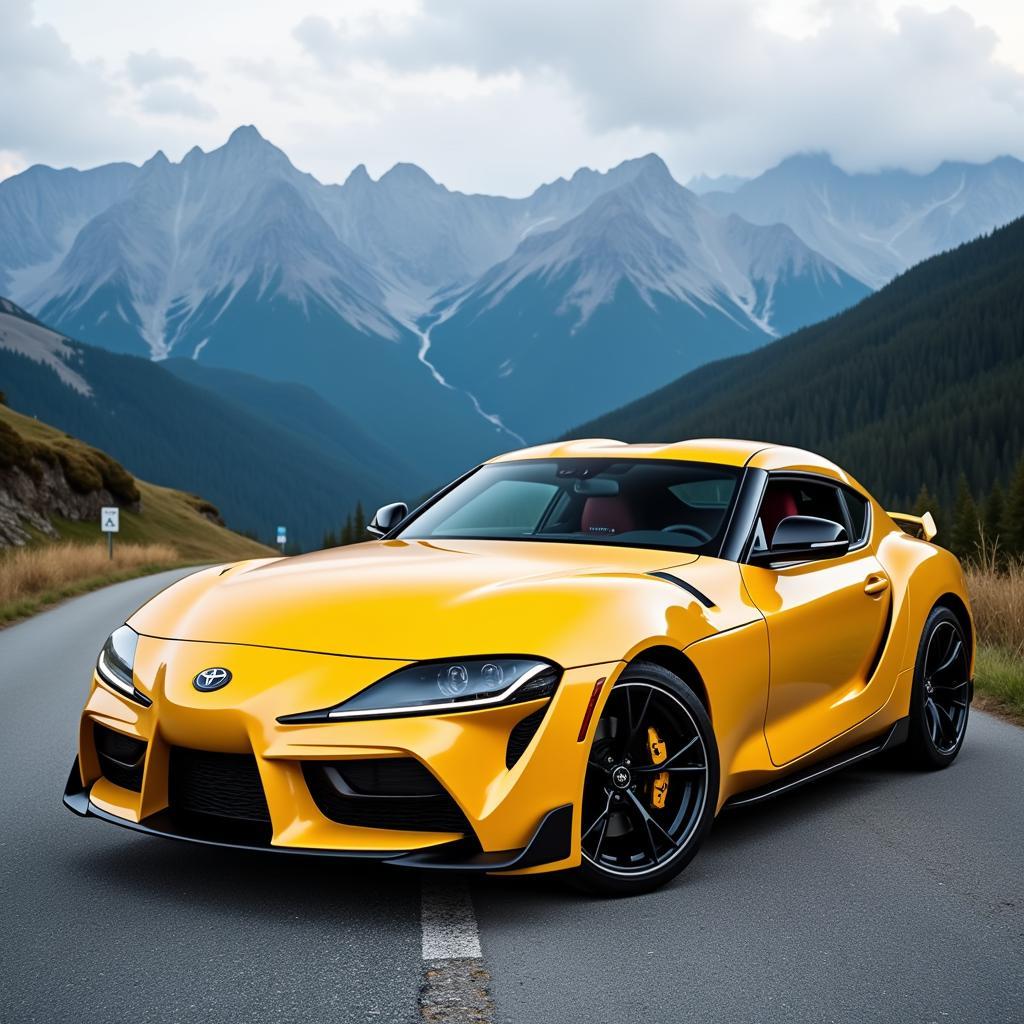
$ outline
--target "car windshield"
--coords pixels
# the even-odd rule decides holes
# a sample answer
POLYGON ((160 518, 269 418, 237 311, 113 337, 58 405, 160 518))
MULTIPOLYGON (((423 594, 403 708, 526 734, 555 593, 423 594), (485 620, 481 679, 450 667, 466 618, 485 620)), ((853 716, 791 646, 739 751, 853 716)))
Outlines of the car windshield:
POLYGON ((490 539, 569 542, 684 550, 701 553, 718 553, 740 472, 730 467, 663 460, 625 460, 548 459, 485 464, 422 512, 398 535, 404 539, 490 539))

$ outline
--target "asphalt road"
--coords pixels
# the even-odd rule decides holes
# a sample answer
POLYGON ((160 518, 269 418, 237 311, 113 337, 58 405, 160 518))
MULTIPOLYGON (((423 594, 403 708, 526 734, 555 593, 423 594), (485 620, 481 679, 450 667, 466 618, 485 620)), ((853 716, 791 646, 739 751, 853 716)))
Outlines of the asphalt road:
MULTIPOLYGON (((473 880, 470 892, 496 1020, 519 1024, 689 1021, 1024 1022, 1024 731, 974 712, 962 756, 946 773, 911 774, 880 764, 848 772, 757 809, 723 816, 705 848, 675 885, 644 898, 610 902, 589 900, 549 880, 473 880)), ((424 977, 420 877, 406 872, 197 848, 138 836, 65 812, 59 799, 73 755, 77 720, 93 658, 106 633, 177 574, 163 574, 82 597, 0 633, 0 1021, 147 1022, 152 1021, 403 1022, 422 1020, 417 1000, 424 977)))

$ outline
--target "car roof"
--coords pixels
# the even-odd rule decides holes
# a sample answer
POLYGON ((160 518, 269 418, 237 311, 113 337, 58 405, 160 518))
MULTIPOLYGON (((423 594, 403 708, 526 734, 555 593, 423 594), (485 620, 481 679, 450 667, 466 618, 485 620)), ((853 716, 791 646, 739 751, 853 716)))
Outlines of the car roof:
POLYGON ((766 470, 787 470, 822 474, 862 488, 837 465, 817 454, 797 448, 764 442, 731 439, 705 438, 666 443, 629 444, 613 439, 593 438, 555 442, 510 452, 491 459, 491 463, 550 458, 634 459, 658 459, 699 462, 738 467, 748 466, 766 470))

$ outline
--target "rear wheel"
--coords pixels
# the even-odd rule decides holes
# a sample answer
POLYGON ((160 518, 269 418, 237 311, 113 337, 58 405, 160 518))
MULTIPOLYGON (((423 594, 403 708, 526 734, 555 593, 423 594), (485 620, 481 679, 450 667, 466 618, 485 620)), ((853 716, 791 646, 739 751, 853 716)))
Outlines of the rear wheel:
POLYGON ((947 767, 956 757, 962 747, 968 719, 970 688, 969 678, 970 658, 968 643, 959 620, 947 607, 936 607, 929 615, 919 644, 911 698, 909 732, 906 750, 908 762, 914 767, 931 770, 947 767))
POLYGON ((637 662, 627 668, 611 692, 596 728, 584 784, 581 820, 582 863, 576 878, 585 889, 607 895, 629 895, 651 890, 672 878, 692 859, 712 824, 718 792, 717 748, 708 714, 692 690, 677 676, 658 665, 637 662))

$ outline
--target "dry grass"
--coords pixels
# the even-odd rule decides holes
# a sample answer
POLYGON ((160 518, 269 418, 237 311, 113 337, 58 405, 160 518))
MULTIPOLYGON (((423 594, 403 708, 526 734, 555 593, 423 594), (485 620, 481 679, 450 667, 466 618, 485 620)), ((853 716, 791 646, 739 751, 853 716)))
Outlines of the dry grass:
POLYGON ((9 550, 0 556, 0 624, 21 618, 57 601, 107 584, 182 564, 177 549, 166 543, 134 544, 115 544, 113 560, 109 560, 106 545, 63 542, 43 546, 9 550))
POLYGON ((976 669, 976 688, 983 705, 1003 712, 1024 723, 1024 559, 1000 560, 997 551, 990 549, 976 562, 964 567, 978 634, 979 648, 976 669))
POLYGON ((980 562, 966 565, 965 572, 980 642, 1002 648, 1024 659, 1024 560, 1016 559, 1001 565, 993 554, 988 554, 980 562))

